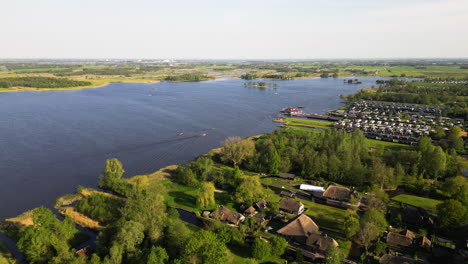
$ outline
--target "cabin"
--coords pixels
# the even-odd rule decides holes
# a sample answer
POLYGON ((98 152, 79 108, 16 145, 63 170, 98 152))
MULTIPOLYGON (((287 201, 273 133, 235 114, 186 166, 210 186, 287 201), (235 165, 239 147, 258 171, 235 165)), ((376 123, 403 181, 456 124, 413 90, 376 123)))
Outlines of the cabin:
POLYGON ((268 207, 267 208, 267 204, 266 200, 262 199, 256 203, 255 202, 255 207, 256 205, 257 209, 261 211, 267 209, 268 207))
POLYGON ((302 214, 277 231, 277 234, 284 237, 289 240, 293 240, 299 243, 305 244, 309 236, 314 233, 317 233, 319 229, 318 225, 309 217, 303 214, 302 214))
POLYGON ((253 215, 257 214, 257 212, 253 206, 248 207, 244 212, 248 215, 251 216, 255 216, 253 215))
POLYGON ((246 219, 243 215, 236 212, 230 210, 221 205, 209 215, 211 218, 220 220, 220 221, 225 223, 228 224, 237 225, 241 223, 246 219))
POLYGON ((322 235, 315 233, 311 233, 313 234, 310 234, 306 241, 306 243, 307 249, 311 251, 324 257, 325 259, 325 253, 332 244, 336 247, 340 246, 339 245, 334 239, 329 237, 325 234, 326 235, 322 235))
POLYGON ((399 256, 387 254, 386 254, 382 256, 379 261, 379 264, 420 264, 427 263, 421 260, 414 260, 414 258, 406 256, 399 256))
POLYGON ((340 186, 330 185, 325 191, 323 194, 323 197, 333 200, 345 202, 349 202, 351 200, 351 196, 353 192, 349 189, 345 187, 340 186))
POLYGON ((415 237, 413 233, 411 231, 407 230, 406 230, 405 234, 401 234, 390 232, 388 233, 386 241, 389 244, 396 246, 406 247, 410 247, 413 246, 413 241, 415 237))
POLYGON ((301 202, 294 199, 287 197, 283 197, 279 202, 279 206, 280 210, 293 214, 298 215, 302 214, 304 211, 304 206, 301 202))
POLYGON ((281 196, 288 197, 292 198, 295 197, 296 193, 297 192, 285 190, 283 190, 278 194, 281 196))
POLYGON ((295 175, 290 173, 280 173, 279 176, 282 179, 290 180, 294 180, 295 179, 295 175))

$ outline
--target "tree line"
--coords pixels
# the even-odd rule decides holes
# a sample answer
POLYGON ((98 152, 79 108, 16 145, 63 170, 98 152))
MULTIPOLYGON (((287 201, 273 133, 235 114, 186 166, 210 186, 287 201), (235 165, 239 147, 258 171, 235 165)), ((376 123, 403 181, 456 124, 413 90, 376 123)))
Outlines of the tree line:
POLYGON ((61 88, 83 86, 87 86, 93 84, 88 81, 80 81, 68 79, 61 78, 45 77, 9 77, 7 78, 0 78, 0 88, 22 87, 41 88, 61 88))

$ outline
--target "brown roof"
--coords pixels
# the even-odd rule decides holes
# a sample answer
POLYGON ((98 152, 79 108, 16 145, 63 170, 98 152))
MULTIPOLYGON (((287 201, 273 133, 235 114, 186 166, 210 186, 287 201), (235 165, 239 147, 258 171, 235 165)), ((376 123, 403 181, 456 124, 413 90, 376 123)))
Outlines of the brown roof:
POLYGON ((314 251, 317 252, 325 252, 331 244, 336 245, 334 246, 338 247, 338 243, 332 238, 320 235, 320 234, 313 233, 307 238, 306 245, 309 247, 314 251))
POLYGON ((319 228, 315 222, 309 217, 304 214, 303 214, 293 220, 285 226, 277 231, 277 233, 286 236, 296 236, 294 237, 302 236, 306 238, 311 234, 314 233, 318 232, 319 228))
POLYGON ((381 257, 379 261, 380 264, 409 264, 418 263, 412 259, 408 257, 401 256, 397 256, 386 254, 381 257))
POLYGON ((393 244, 394 245, 408 247, 412 245, 413 239, 413 238, 402 235, 397 233, 389 232, 387 236, 387 243, 393 244))
POLYGON ((421 242, 420 246, 423 247, 431 247, 432 243, 426 236, 424 236, 421 238, 421 242))
POLYGON ((351 190, 345 187, 330 185, 325 191, 323 194, 323 197, 339 200, 345 201, 349 201, 350 200, 351 190))
POLYGON ((294 179, 295 177, 295 175, 294 174, 286 173, 280 173, 279 176, 280 178, 287 179, 294 179))
POLYGON ((252 214, 256 213, 256 211, 253 206, 251 206, 244 211, 244 212, 248 214, 252 214))
POLYGON ((410 238, 413 239, 415 238, 415 236, 413 232, 407 229, 404 234, 405 236, 410 238))
POLYGON ((282 190, 280 193, 281 196, 284 196, 291 197, 291 198, 295 196, 295 192, 292 191, 282 190))
POLYGON ((245 218, 243 215, 232 211, 222 206, 220 206, 214 211, 210 214, 210 217, 215 218, 221 221, 228 222, 232 224, 237 224, 245 218))
POLYGON ((291 198, 285 197, 279 201, 279 208, 285 210, 289 211, 294 212, 298 211, 303 204, 301 202, 291 198))
POLYGON ((263 199, 259 201, 256 204, 256 205, 259 210, 263 210, 267 208, 267 204, 266 200, 263 199))

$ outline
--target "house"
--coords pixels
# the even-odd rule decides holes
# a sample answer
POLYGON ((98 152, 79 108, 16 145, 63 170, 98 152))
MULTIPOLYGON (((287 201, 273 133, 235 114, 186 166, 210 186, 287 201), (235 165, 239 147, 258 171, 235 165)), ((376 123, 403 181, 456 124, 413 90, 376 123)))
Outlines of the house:
POLYGON ((280 178, 289 180, 293 180, 295 179, 295 175, 290 173, 280 173, 279 176, 280 178))
POLYGON ((252 216, 256 214, 257 214, 257 212, 253 206, 251 206, 244 211, 244 212, 250 216, 252 216))
POLYGON ((253 216, 253 218, 258 224, 263 225, 265 224, 266 220, 263 216, 259 216, 255 215, 257 216, 253 216))
POLYGON ((418 241, 418 245, 422 248, 429 250, 432 246, 432 244, 431 240, 430 240, 425 236, 421 237, 418 241))
POLYGON ((281 196, 283 196, 293 198, 296 194, 297 193, 293 191, 283 190, 278 194, 281 196))
POLYGON ((415 264, 424 263, 424 261, 418 260, 414 260, 413 258, 405 256, 398 256, 387 254, 386 254, 382 256, 379 261, 380 264, 415 264))
POLYGON ((303 214, 302 214, 277 231, 278 234, 288 239, 291 239, 297 242, 304 244, 306 243, 308 237, 312 234, 318 232, 319 228, 315 222, 309 217, 303 214))
POLYGON ((266 200, 262 199, 256 203, 255 202, 255 207, 256 205, 257 209, 261 211, 267 209, 268 207, 267 208, 267 204, 266 200))
POLYGON ((83 257, 90 258, 92 253, 92 249, 89 245, 87 246, 86 246, 80 249, 75 252, 75 256, 79 257, 83 257))
POLYGON ((209 216, 212 218, 220 220, 220 221, 228 224, 237 225, 245 220, 245 218, 243 215, 228 209, 223 206, 219 206, 217 209, 212 212, 209 216))
POLYGON ((325 191, 323 194, 323 197, 334 200, 348 202, 350 201, 352 192, 351 190, 345 187, 330 185, 325 191))
POLYGON ((279 206, 280 210, 297 215, 298 215, 302 214, 304 210, 304 206, 301 202, 291 198, 285 197, 279 201, 279 206))
POLYGON ((405 235, 392 232, 390 232, 388 233, 386 242, 389 244, 397 246, 407 247, 411 247, 413 244, 414 234, 410 231, 409 230, 404 234, 405 235))
POLYGON ((398 219, 400 214, 402 222, 405 224, 416 226, 418 227, 431 228, 434 226, 434 221, 431 216, 427 212, 427 211, 422 208, 411 206, 401 206, 400 208, 396 208, 391 210, 391 215, 393 219, 398 219))
POLYGON ((309 250, 315 253, 316 253, 320 254, 324 256, 326 251, 330 246, 331 245, 335 245, 333 246, 338 247, 339 245, 334 239, 329 237, 326 235, 322 236, 322 235, 315 233, 311 233, 313 234, 310 234, 306 241, 306 245, 309 250))

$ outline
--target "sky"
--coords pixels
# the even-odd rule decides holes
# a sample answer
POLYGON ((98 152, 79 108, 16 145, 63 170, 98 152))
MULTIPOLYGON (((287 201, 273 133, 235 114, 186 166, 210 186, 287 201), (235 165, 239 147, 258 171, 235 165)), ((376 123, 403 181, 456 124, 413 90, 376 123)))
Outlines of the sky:
POLYGON ((315 59, 338 58, 468 58, 468 0, 230 0, 53 0, 4 0, 0 6, 0 58, 130 58, 153 59, 315 59))

